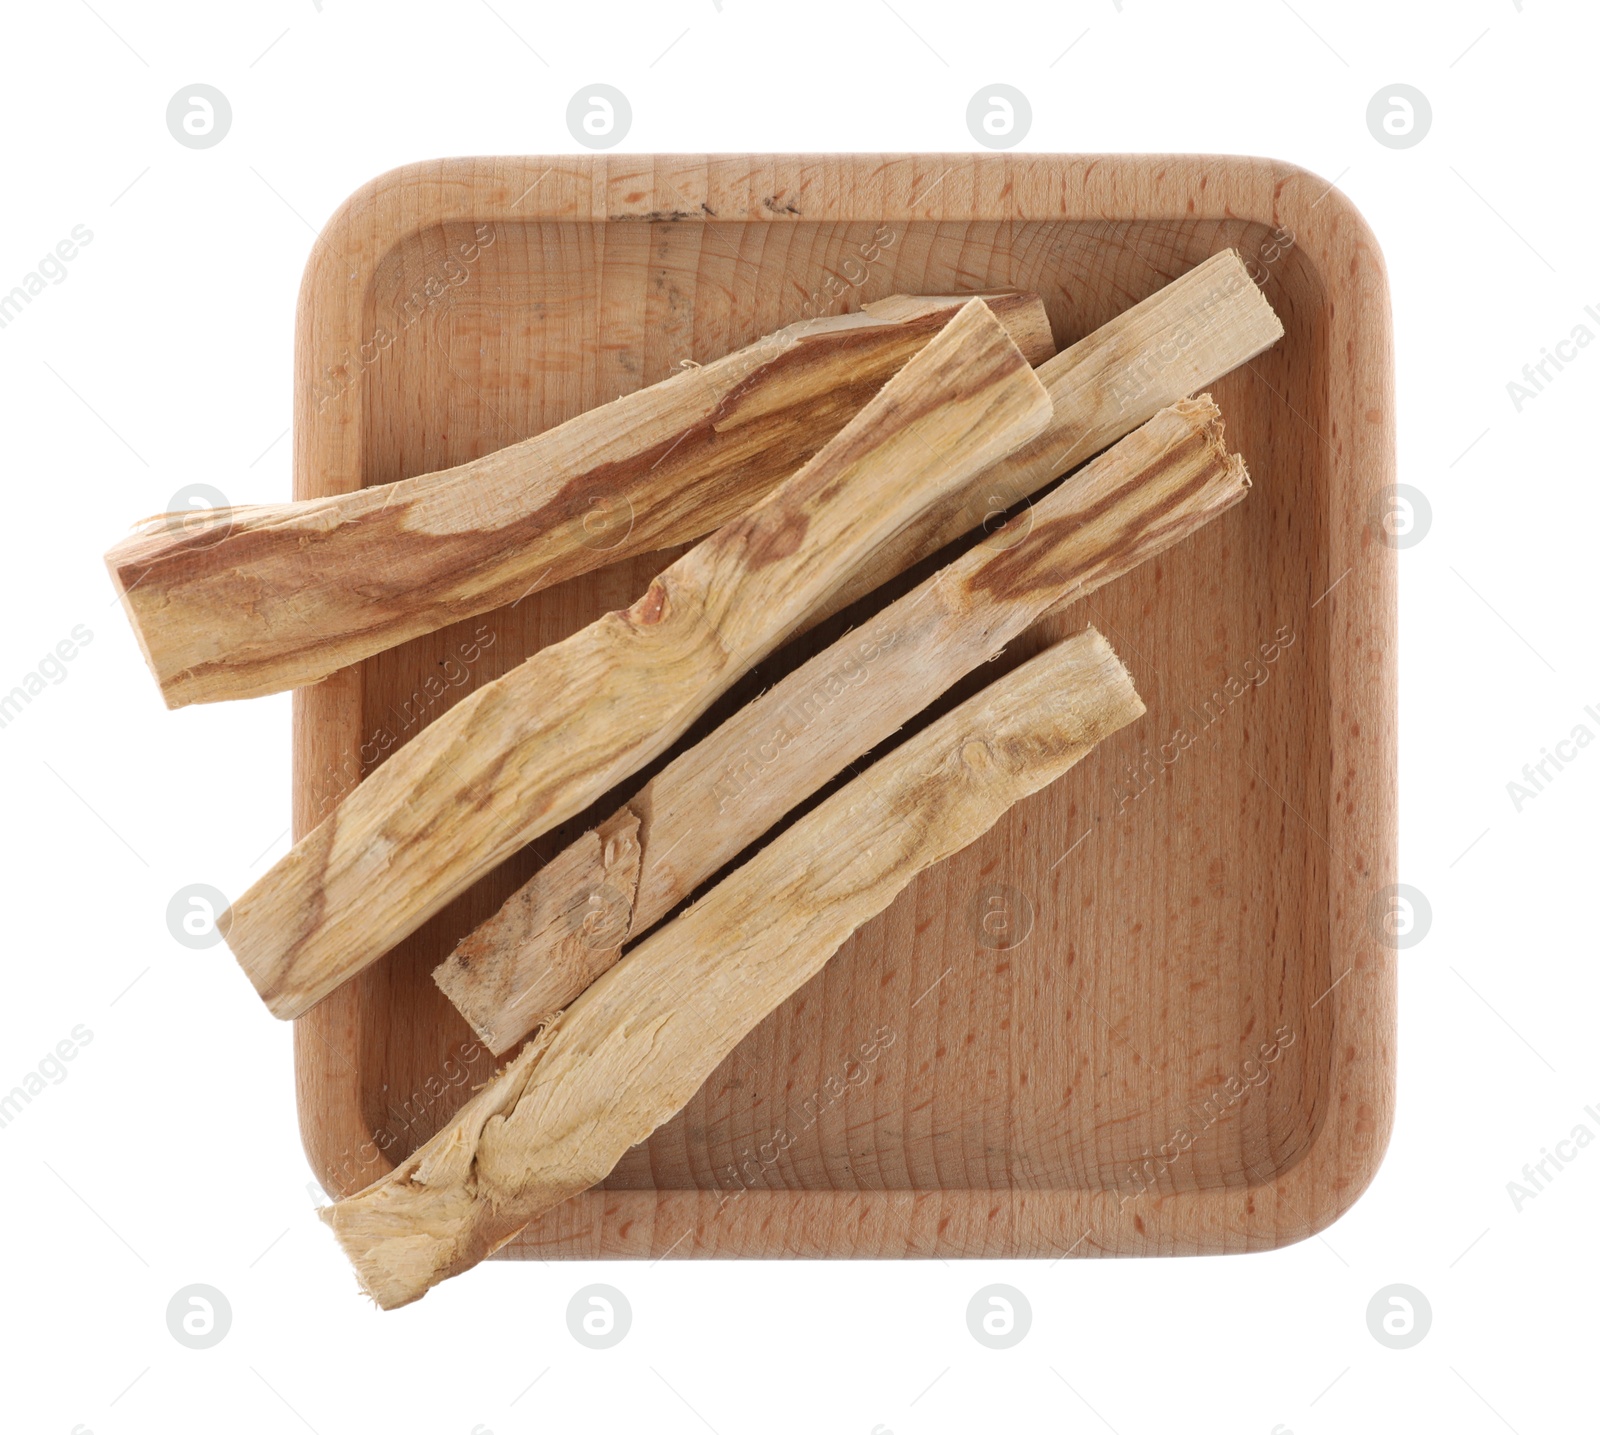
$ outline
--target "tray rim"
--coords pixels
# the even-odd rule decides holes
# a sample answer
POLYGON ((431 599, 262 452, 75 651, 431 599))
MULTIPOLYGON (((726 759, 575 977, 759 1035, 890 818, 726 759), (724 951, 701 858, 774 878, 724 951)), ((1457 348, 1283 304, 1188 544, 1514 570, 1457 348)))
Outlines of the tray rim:
MULTIPOLYGON (((1351 969, 1325 996, 1333 1006, 1324 1114, 1301 1158, 1262 1184, 1147 1195, 1130 1214, 1109 1190, 996 1188, 923 1191, 751 1190, 726 1204, 712 1191, 591 1190, 552 1213, 505 1251, 520 1257, 1012 1257, 1199 1254, 1271 1249, 1313 1236, 1343 1215, 1375 1177, 1393 1128, 1395 1090, 1396 954, 1373 941, 1368 915, 1371 893, 1395 881, 1397 869, 1396 553, 1367 524, 1372 498, 1394 479, 1396 461, 1392 337, 1386 269, 1374 235, 1356 208, 1331 182, 1291 164, 1265 158, 1189 155, 892 153, 466 157, 406 165, 375 177, 344 201, 313 244, 300 289, 294 339, 294 498, 348 493, 359 486, 362 384, 350 384, 329 414, 312 401, 312 379, 359 349, 364 301, 385 258, 409 238, 446 222, 621 222, 670 217, 756 223, 891 221, 1248 222, 1287 227, 1328 293, 1328 351, 1351 359, 1330 364, 1326 419, 1331 434, 1327 572, 1351 570, 1329 599, 1328 648, 1348 661, 1329 665, 1329 810, 1328 936, 1335 966, 1346 955, 1351 969), (764 205, 760 199, 810 185, 803 217, 764 205)), ((374 1144, 361 1119, 355 1064, 332 1057, 359 1044, 358 986, 349 983, 295 1023, 296 1102, 306 1156, 325 1189, 336 1190, 334 1155, 374 1144)), ((361 678, 357 666, 293 695, 293 839, 316 825, 315 780, 361 744, 361 678)))

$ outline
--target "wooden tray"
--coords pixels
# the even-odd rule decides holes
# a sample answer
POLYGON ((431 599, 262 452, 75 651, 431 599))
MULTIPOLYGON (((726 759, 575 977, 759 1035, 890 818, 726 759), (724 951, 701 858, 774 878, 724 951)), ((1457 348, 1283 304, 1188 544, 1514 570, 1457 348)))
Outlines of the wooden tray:
MULTIPOLYGON (((1354 1202, 1382 1159, 1394 1107, 1395 970, 1378 913, 1396 868, 1394 554, 1373 514, 1395 466, 1391 342, 1384 264, 1368 229, 1346 200, 1314 175, 1267 160, 1189 157, 865 155, 478 159, 413 165, 368 183, 330 220, 307 265, 296 331, 295 497, 332 495, 466 461, 818 310, 849 309, 881 295, 1012 286, 1041 292, 1062 347, 1225 246, 1240 250, 1286 324, 1284 341, 1213 389, 1256 483, 1248 500, 1168 556, 1126 577, 1015 645, 1012 660, 1091 620, 1128 661, 1149 713, 947 865, 926 874, 739 1046, 680 1115, 627 1155, 606 1183, 533 1224, 506 1252, 515 1256, 1010 1256, 1179 1254, 1267 1249, 1316 1233, 1354 1202)), ((430 981, 430 969, 582 823, 517 856, 297 1024, 296 1063, 303 1139, 326 1188, 345 1194, 376 1178, 438 1128, 495 1065, 430 981)), ((628 561, 350 668, 295 698, 295 833, 301 836, 365 773, 476 685, 639 594, 665 558, 628 561)))

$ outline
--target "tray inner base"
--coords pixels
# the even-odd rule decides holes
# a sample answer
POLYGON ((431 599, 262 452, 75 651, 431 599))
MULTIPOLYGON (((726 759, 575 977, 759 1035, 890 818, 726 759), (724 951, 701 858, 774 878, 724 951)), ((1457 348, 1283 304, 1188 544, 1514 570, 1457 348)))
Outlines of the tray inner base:
MULTIPOLYGON (((1328 363, 1319 278, 1292 248, 1265 267, 1265 290, 1287 326, 1282 343, 1212 388, 1256 485, 1245 503, 1175 551, 1026 634, 1001 665, 1092 621, 1130 666, 1149 713, 955 859, 924 876, 739 1046, 682 1113, 626 1155, 606 1184, 612 1188, 715 1189, 741 1184, 836 1190, 1137 1188, 1136 1166, 1162 1190, 1267 1183, 1304 1154, 1318 1125, 1329 1062, 1327 914, 1327 850, 1314 825, 1328 804, 1326 638, 1318 613, 1296 597, 1322 563, 1328 363), (765 1159, 781 1129, 791 1142, 778 1162, 765 1159), (1169 761, 1177 728, 1195 739, 1169 761)), ((1007 285, 1041 292, 1062 348, 1224 246, 1258 255, 1271 232, 1247 223, 813 223, 448 224, 411 236, 383 259, 366 299, 368 347, 361 356, 363 481, 379 483, 460 463, 753 339, 816 308, 833 312, 897 292, 954 292, 1007 285)), ((363 975, 357 1052, 365 1121, 393 1161, 435 1132, 495 1065, 430 981, 431 967, 586 822, 580 819, 507 862, 363 975)), ((363 727, 392 751, 477 685, 637 595, 670 554, 627 561, 367 661, 362 673, 363 727)), ((742 691, 757 690, 815 647, 810 639, 771 659, 742 691)), ((324 803, 350 781, 329 772, 324 803)))

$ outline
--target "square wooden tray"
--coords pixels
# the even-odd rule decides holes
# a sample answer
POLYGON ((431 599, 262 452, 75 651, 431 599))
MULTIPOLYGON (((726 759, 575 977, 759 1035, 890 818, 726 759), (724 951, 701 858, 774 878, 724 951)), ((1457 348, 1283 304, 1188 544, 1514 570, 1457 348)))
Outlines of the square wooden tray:
MULTIPOLYGON (((1154 1255, 1267 1249, 1313 1234, 1346 1210, 1377 1170, 1392 1122, 1396 1014, 1394 957, 1379 916, 1396 865, 1394 555, 1374 514, 1395 467, 1392 362, 1385 270, 1370 231, 1345 199, 1316 176, 1270 160, 1202 157, 857 155, 464 159, 408 166, 368 183, 330 221, 307 264, 296 337, 295 497, 335 494, 464 462, 816 311, 852 309, 877 296, 1013 286, 1042 294, 1061 348, 1224 247, 1242 253, 1287 327, 1281 343, 1213 388, 1256 485, 1248 500, 1180 547, 1029 634, 1010 657, 1092 621, 1127 660, 1150 711, 1143 720, 910 889, 741 1044, 681 1114, 627 1154, 607 1182, 530 1226, 506 1253, 524 1256, 953 1256, 1154 1255)), ((428 975, 454 944, 579 829, 578 822, 511 860, 296 1025, 298 1104, 310 1161, 330 1192, 358 1190, 431 1135, 494 1067, 428 975)), ((295 698, 295 837, 310 829, 362 775, 478 684, 641 593, 664 557, 619 564, 350 668, 295 698)))

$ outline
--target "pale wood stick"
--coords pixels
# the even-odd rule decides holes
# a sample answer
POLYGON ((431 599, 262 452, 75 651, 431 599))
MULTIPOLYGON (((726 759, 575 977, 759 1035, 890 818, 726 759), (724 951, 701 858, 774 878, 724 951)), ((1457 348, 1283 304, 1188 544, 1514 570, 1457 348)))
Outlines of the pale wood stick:
POLYGON ((676 1113, 742 1038, 821 968, 856 928, 883 910, 915 876, 978 838, 1013 804, 1056 779, 1100 741, 1144 712, 1132 682, 1104 640, 1091 629, 1050 648, 937 721, 853 780, 604 975, 461 1110, 454 1121, 389 1174, 362 1191, 322 1210, 368 1294, 384 1309, 403 1305, 507 1243, 532 1219, 604 1178, 626 1150, 676 1113))
POLYGON ((1175 402, 1202 389, 1278 341, 1284 327, 1234 250, 1213 256, 1038 367, 1053 402, 1051 426, 1033 442, 1018 448, 963 488, 927 508, 875 562, 811 615, 811 625, 844 608, 879 584, 1007 510, 1175 402))
POLYGON ((1220 414, 1207 395, 1164 410, 1031 508, 768 689, 656 775, 626 805, 543 867, 434 971, 434 979, 492 1052, 501 1053, 574 998, 621 955, 623 941, 640 935, 789 812, 1053 607, 1074 601, 1177 542, 1241 499, 1250 485, 1242 458, 1227 453, 1220 414))
POLYGON ((293 1018, 371 962, 517 848, 572 815, 669 746, 716 697, 765 656, 920 509, 1046 426, 1050 400, 1023 355, 983 300, 971 300, 812 460, 764 500, 666 568, 634 606, 606 616, 474 692, 387 760, 228 910, 217 925, 273 1013, 293 1018))
MULTIPOLYGON (((432 977, 494 1055, 502 1054, 540 1023, 573 1000, 615 963, 630 932, 644 930, 674 905, 654 912, 639 902, 640 822, 631 803, 565 848, 508 899, 494 915, 468 934, 434 971, 432 977)), ((669 870, 678 876, 703 869, 707 877, 721 865, 707 866, 712 850, 726 846, 707 833, 705 849, 687 854, 669 870)), ((650 891, 664 895, 667 884, 656 881, 650 891)), ((640 793, 645 800, 659 777, 640 793)), ((742 840, 730 856, 747 844, 742 840)))
MULTIPOLYGON (((892 297, 852 314, 794 324, 734 353, 605 404, 531 438, 457 467, 331 498, 157 517, 111 549, 105 560, 168 706, 268 694, 309 684, 374 653, 622 558, 698 539, 744 510, 809 458, 973 296, 892 297)), ((1036 295, 997 294, 990 304, 1032 363, 1054 354, 1048 321, 1036 295)))

